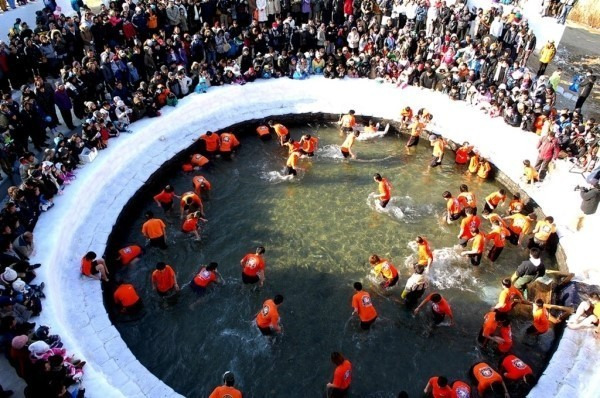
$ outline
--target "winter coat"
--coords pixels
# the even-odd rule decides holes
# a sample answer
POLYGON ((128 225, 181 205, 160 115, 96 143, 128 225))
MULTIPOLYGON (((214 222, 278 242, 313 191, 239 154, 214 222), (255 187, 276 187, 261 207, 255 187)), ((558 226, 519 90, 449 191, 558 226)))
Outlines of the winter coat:
POLYGON ((541 50, 540 53, 540 57, 539 59, 540 63, 544 63, 546 64, 550 63, 553 59, 556 53, 556 47, 552 44, 548 43, 550 44, 546 44, 541 50))
POLYGON ((54 93, 54 100, 59 109, 64 110, 68 110, 72 109, 72 103, 66 89, 62 90, 57 89, 54 93))
POLYGON ((537 156, 541 159, 548 160, 552 160, 557 158, 559 150, 558 142, 557 142, 556 138, 546 136, 539 141, 537 146, 539 155, 537 156))

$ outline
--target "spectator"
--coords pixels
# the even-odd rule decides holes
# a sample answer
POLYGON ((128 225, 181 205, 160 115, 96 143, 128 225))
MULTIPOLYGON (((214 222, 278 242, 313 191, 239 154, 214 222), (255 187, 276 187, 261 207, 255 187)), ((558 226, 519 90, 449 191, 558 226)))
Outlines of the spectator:
POLYGON ((531 248, 529 251, 530 255, 529 259, 521 263, 511 278, 511 282, 513 286, 522 291, 526 290, 527 286, 536 279, 545 275, 545 267, 540 258, 540 250, 537 248, 531 248))
POLYGON ((549 40, 540 51, 540 59, 539 57, 540 66, 537 73, 537 77, 542 76, 545 72, 547 66, 553 59, 556 53, 556 48, 554 44, 554 40, 549 40))
POLYGON ((577 109, 581 109, 584 103, 588 97, 591 93, 594 86, 596 80, 596 76, 593 76, 592 71, 588 70, 585 77, 579 86, 579 95, 576 102, 575 107, 577 109))
POLYGON ((597 210, 598 206, 600 202, 600 183, 597 183, 590 188, 580 187, 581 186, 576 187, 576 190, 579 190, 582 201, 580 208, 580 213, 577 218, 576 227, 577 232, 582 229, 584 225, 584 221, 585 217, 595 214, 597 210))

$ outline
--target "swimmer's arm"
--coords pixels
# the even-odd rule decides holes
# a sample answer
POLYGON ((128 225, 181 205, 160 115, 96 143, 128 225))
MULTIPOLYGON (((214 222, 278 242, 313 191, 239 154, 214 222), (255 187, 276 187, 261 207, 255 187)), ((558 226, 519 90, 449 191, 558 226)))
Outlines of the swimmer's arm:
POLYGON ((504 390, 504 394, 505 398, 510 398, 510 394, 509 393, 505 383, 503 379, 502 384, 504 390))
POLYGON ((428 382, 424 390, 424 394, 428 394, 431 390, 431 385, 429 381, 428 382))
POLYGON ((430 300, 430 296, 428 296, 415 308, 414 313, 415 315, 419 312, 423 305, 424 305, 430 300))

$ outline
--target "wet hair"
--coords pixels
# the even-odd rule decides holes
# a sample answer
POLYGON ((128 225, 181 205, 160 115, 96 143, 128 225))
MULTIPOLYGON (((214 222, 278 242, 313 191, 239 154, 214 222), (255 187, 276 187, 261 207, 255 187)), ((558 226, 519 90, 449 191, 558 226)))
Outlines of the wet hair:
POLYGON ((265 249, 263 246, 258 246, 256 250, 256 254, 264 254, 266 250, 265 249))
POLYGON ((506 193, 505 189, 500 189, 499 192, 501 195, 505 195, 506 193))
POLYGON ((97 256, 95 252, 91 251, 87 253, 86 252, 85 259, 88 260, 94 260, 97 256))
POLYGON ((358 137, 360 135, 360 131, 357 130, 355 131, 354 132, 355 137, 358 137))
POLYGON ((591 293, 590 295, 590 299, 599 300, 600 300, 600 295, 597 293, 591 293))
POLYGON ((341 365, 344 361, 345 359, 343 355, 341 353, 337 352, 332 352, 331 355, 331 361, 337 366, 341 365))
POLYGON ((466 207, 464 210, 466 214, 471 215, 473 214, 473 208, 469 207, 466 207))
POLYGON ((154 217, 154 213, 151 211, 147 211, 145 214, 146 218, 150 218, 149 219, 154 217))
POLYGON ((433 293, 431 297, 431 301, 435 302, 433 303, 438 303, 440 302, 442 298, 440 294, 436 293, 433 293))
POLYGON ((415 266, 414 264, 414 269, 415 273, 419 274, 419 275, 423 274, 425 270, 425 266, 424 266, 420 264, 416 264, 415 266))
POLYGON ((446 387, 448 385, 448 381, 446 377, 444 376, 439 376, 437 380, 437 383, 439 387, 446 387))
POLYGON ((378 255, 374 254, 372 254, 369 258, 369 263, 371 264, 375 264, 379 262, 380 262, 380 257, 378 255))
POLYGON ((502 284, 503 286, 508 288, 511 287, 511 282, 510 278, 506 278, 502 280, 502 284))
POLYGON ((162 262, 157 262, 156 267, 157 270, 164 270, 166 267, 166 263, 162 262))
POLYGON ((486 208, 482 211, 482 215, 488 215, 490 214, 490 210, 487 208, 486 208))
POLYGON ((465 184, 461 184, 459 188, 460 192, 468 192, 468 186, 465 184))
POLYGON ((536 379, 534 375, 532 374, 528 374, 524 376, 524 381, 527 385, 532 386, 536 383, 536 379))
POLYGON ((275 295, 273 300, 276 305, 277 305, 281 304, 284 300, 284 297, 282 295, 278 294, 276 295, 275 295))
POLYGON ((417 236, 416 241, 419 243, 424 243, 424 238, 421 236, 417 236))
POLYGON ((218 263, 214 262, 212 262, 207 265, 206 270, 210 271, 214 271, 218 267, 218 263))
POLYGON ((545 221, 547 221, 551 223, 555 222, 554 221, 554 218, 551 216, 549 216, 545 218, 545 221))
POLYGON ((230 387, 234 386, 235 382, 235 378, 233 373, 230 371, 226 371, 223 375, 223 381, 226 385, 226 386, 230 387))
POLYGON ((208 132, 207 130, 205 134, 208 136, 210 136, 214 133, 213 132, 209 130, 208 132))
POLYGON ((521 197, 520 193, 518 192, 516 193, 514 193, 513 196, 514 199, 520 199, 521 197))
POLYGON ((355 114, 355 110, 352 110, 352 108, 349 112, 350 115, 354 115, 355 114))
POLYGON ((530 249, 530 256, 536 259, 540 258, 540 253, 541 255, 540 249, 536 247, 534 247, 530 249))
POLYGON ((307 139, 311 139, 312 138, 310 134, 306 134, 305 137, 307 139))
POLYGON ((531 162, 529 160, 525 160, 524 159, 523 164, 528 167, 531 166, 531 162))
POLYGON ((187 199, 186 197, 185 203, 188 204, 188 205, 193 203, 193 199, 192 197, 188 197, 187 199))
POLYGON ((501 312, 497 309, 492 310, 495 314, 495 320, 498 322, 502 322, 506 319, 508 318, 508 314, 505 312, 501 312))
POLYGON ((471 230, 473 232, 476 234, 478 234, 480 232, 478 227, 472 227, 471 230))
POLYGON ((353 285, 354 289, 358 291, 361 291, 363 287, 361 282, 355 282, 353 285))
POLYGON ((506 327, 510 326, 511 323, 511 319, 509 317, 505 317, 507 318, 500 321, 500 322, 502 326, 506 327))
POLYGON ((381 181, 382 180, 382 176, 378 173, 375 173, 374 175, 374 179, 377 181, 381 181))
POLYGON ((174 188, 170 185, 166 185, 164 189, 166 191, 164 192, 169 192, 169 193, 174 191, 174 188))
POLYGON ((544 303, 543 299, 537 299, 535 302, 536 306, 541 307, 543 307, 544 303))
POLYGON ((444 191, 442 195, 444 199, 445 198, 451 198, 452 196, 452 194, 448 191, 444 191))
POLYGON ((275 124, 273 120, 270 120, 266 123, 270 126, 273 126, 275 124))

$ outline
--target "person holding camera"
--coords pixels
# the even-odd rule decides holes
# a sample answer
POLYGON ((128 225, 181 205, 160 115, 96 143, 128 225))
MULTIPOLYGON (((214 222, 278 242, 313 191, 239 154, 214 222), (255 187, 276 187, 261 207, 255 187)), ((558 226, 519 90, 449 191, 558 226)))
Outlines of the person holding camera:
POLYGON ((580 231, 583 227, 585 216, 594 214, 597 210, 598 206, 600 202, 600 183, 596 183, 590 188, 578 186, 575 187, 575 190, 580 192, 580 194, 582 201, 580 208, 580 213, 577 218, 576 227, 576 231, 580 231))

